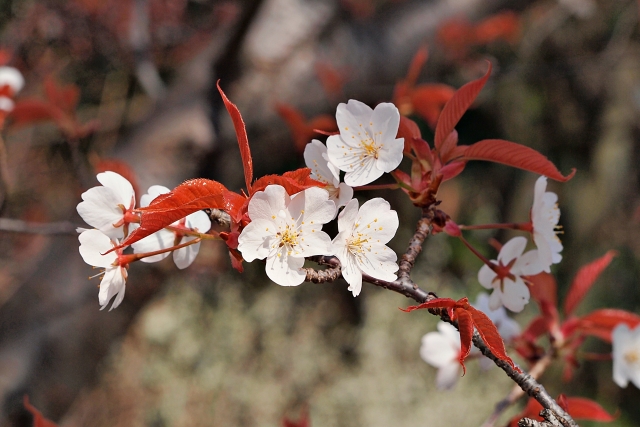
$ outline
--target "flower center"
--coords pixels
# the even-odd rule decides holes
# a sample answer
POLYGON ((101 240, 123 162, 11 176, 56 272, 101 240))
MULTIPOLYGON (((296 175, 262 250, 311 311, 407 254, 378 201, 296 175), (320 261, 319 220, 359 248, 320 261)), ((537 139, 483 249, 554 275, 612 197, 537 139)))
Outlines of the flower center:
POLYGON ((348 250, 354 255, 361 254, 365 252, 365 248, 362 247, 369 242, 369 238, 361 233, 357 233, 357 235, 352 237, 348 242, 348 250))
POLYGON ((632 349, 624 354, 624 358, 627 363, 631 365, 639 364, 640 362, 640 352, 636 349, 632 349))
POLYGON ((286 225, 285 229, 282 231, 277 233, 280 239, 279 247, 287 246, 292 247, 298 245, 298 239, 301 234, 290 225, 286 225))
POLYGON ((371 138, 366 138, 368 139, 363 139, 360 144, 362 148, 363 148, 365 152, 365 156, 371 156, 375 158, 376 159, 378 159, 381 146, 376 146, 375 141, 371 138))

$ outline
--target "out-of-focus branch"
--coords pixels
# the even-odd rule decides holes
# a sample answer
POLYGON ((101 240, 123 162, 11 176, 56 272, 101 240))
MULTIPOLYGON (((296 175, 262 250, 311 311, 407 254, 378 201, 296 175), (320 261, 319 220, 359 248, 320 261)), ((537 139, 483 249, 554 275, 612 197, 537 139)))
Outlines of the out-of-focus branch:
POLYGON ((65 221, 61 222, 43 223, 28 222, 18 219, 0 218, 0 231, 34 234, 38 234, 53 235, 62 234, 77 235, 77 226, 70 222, 65 221))

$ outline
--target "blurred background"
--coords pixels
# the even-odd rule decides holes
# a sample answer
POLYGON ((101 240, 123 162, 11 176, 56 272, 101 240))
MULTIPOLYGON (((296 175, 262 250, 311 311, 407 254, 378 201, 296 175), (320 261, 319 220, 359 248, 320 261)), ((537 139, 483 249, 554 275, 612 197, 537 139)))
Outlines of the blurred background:
MULTIPOLYGON (((99 311, 97 282, 86 280, 92 272, 79 255, 75 227, 83 224, 75 209, 83 191, 98 184, 94 173, 102 170, 133 171, 139 196, 153 183, 171 187, 194 176, 215 179, 237 192, 243 185, 242 167, 232 126, 215 86, 216 80, 241 111, 247 126, 257 177, 303 166, 301 152, 316 128, 332 130, 336 105, 353 97, 370 105, 394 100, 402 112, 420 123, 424 139, 433 140, 431 126, 448 91, 484 74, 489 60, 494 71, 478 100, 457 127, 462 145, 486 138, 502 138, 532 147, 550 158, 564 174, 577 167, 576 177, 564 184, 550 182, 549 189, 559 194, 565 259, 554 268, 561 300, 578 268, 613 248, 620 252, 581 305, 578 315, 598 307, 616 307, 640 313, 640 199, 638 188, 640 149, 640 41, 636 0, 334 0, 256 0, 234 1, 176 0, 2 0, 0 7, 2 61, 21 70, 27 82, 5 124, 0 217, 52 225, 47 234, 0 230, 0 424, 14 427, 31 426, 31 417, 22 406, 23 395, 59 426, 279 426, 308 412, 311 426, 480 426, 513 385, 498 368, 483 373, 473 361, 453 391, 436 391, 435 370, 419 358, 420 337, 435 329, 436 318, 421 312, 406 314, 397 309, 412 303, 403 297, 367 284, 354 300, 345 282, 284 288, 267 280, 262 263, 245 264, 244 275, 232 270, 224 245, 206 241, 194 265, 180 272, 171 261, 131 266, 124 303, 114 311, 99 311), (415 53, 427 46, 428 60, 407 77, 415 53), (416 78, 413 94, 398 93, 397 82, 416 78)), ((441 189, 442 206, 459 224, 527 221, 536 175, 495 164, 475 162, 441 189)), ((420 286, 443 297, 474 299, 482 289, 475 276, 482 263, 454 239, 439 234, 429 238, 412 276, 420 286)), ((640 424, 640 391, 632 385, 623 390, 612 382, 611 361, 581 360, 572 381, 561 381, 562 364, 553 365, 540 379, 552 395, 588 396, 619 415, 616 426, 640 424)), ((400 214, 401 228, 390 246, 404 252, 419 213, 400 191, 365 192, 363 197, 384 196, 400 214)), ((487 257, 496 258, 489 237, 505 243, 511 234, 480 231, 465 234, 487 257)), ((608 354, 611 346, 589 339, 586 351, 608 354)), ((516 318, 522 326, 538 312, 532 303, 516 318)), ((496 425, 503 425, 526 403, 520 400, 496 425)))

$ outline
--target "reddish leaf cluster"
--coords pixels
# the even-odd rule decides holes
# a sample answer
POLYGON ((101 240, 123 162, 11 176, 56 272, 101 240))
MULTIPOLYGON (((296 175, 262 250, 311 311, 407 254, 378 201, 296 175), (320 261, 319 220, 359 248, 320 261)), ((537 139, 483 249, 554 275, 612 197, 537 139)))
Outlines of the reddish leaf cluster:
POLYGON ((463 171, 468 161, 473 160, 492 161, 543 175, 555 180, 565 182, 573 176, 575 170, 567 176, 563 176, 553 164, 545 156, 530 148, 508 141, 496 139, 483 140, 468 146, 459 146, 457 133, 455 127, 464 114, 473 103, 488 79, 491 72, 491 63, 485 76, 466 84, 456 91, 443 108, 438 118, 435 130, 434 145, 433 149, 422 139, 418 126, 407 118, 402 118, 398 136, 405 138, 405 152, 413 161, 410 175, 398 170, 393 172, 394 177, 416 206, 426 206, 433 203, 439 183, 453 178, 463 171))
POLYGON ((317 134, 316 129, 325 132, 335 132, 338 130, 335 118, 328 115, 320 115, 308 120, 303 116, 301 112, 290 106, 285 104, 280 103, 276 105, 276 110, 281 117, 286 122, 293 137, 295 149, 299 154, 303 153, 308 142, 317 134))
POLYGON ((498 332, 496 327, 486 314, 470 305, 466 297, 457 301, 447 298, 438 298, 421 304, 416 306, 411 306, 401 310, 409 312, 419 309, 437 309, 446 311, 450 319, 457 322, 460 333, 461 345, 461 349, 459 361, 462 366, 464 371, 466 372, 464 361, 469 354, 471 349, 473 333, 475 328, 486 345, 496 357, 506 362, 513 368, 519 371, 511 359, 506 353, 504 343, 498 332))
POLYGON ((451 55, 457 58, 462 58, 466 57, 470 49, 475 46, 481 46, 501 40, 514 44, 519 41, 521 30, 521 24, 520 19, 517 14, 511 11, 505 11, 491 16, 476 24, 470 22, 464 18, 458 17, 448 20, 440 26, 437 32, 437 40, 447 51, 451 55))
POLYGON ((415 113, 424 119, 433 128, 436 124, 443 107, 453 95, 455 91, 452 87, 442 84, 424 84, 415 86, 420 73, 428 57, 428 52, 426 47, 421 47, 417 52, 412 60, 406 77, 397 83, 394 89, 393 102, 398 108, 402 116, 407 116, 415 113))
POLYGON ((66 137, 72 140, 82 138, 94 132, 97 127, 97 122, 93 121, 83 124, 78 121, 76 114, 76 109, 79 101, 80 91, 76 85, 61 85, 49 75, 44 81, 45 100, 34 98, 27 98, 17 101, 15 107, 10 115, 15 126, 21 126, 42 121, 52 120, 66 137))

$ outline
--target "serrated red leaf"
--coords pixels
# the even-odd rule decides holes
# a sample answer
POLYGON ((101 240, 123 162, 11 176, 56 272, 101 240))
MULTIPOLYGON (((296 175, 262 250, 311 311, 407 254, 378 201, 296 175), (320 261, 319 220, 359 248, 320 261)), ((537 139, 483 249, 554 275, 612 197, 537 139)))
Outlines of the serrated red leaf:
POLYGON ((30 404, 28 396, 24 394, 23 400, 23 404, 26 410, 28 410, 33 416, 33 427, 58 427, 57 424, 45 418, 39 410, 30 404))
POLYGON ((269 185, 275 184, 283 186, 289 195, 293 195, 308 188, 315 187, 323 187, 327 184, 310 178, 310 174, 311 170, 308 168, 301 168, 294 171, 287 172, 282 175, 270 175, 264 176, 255 181, 253 185, 251 194, 255 194, 255 192, 264 190, 269 185))
POLYGON ((479 334, 486 345, 496 357, 508 363, 514 369, 519 370, 515 365, 511 358, 506 353, 504 343, 495 325, 484 312, 478 310, 470 305, 467 309, 479 334))
POLYGON ((399 309, 405 312, 409 312, 420 309, 441 308, 453 308, 457 304, 455 300, 448 298, 437 298, 432 300, 425 302, 415 306, 410 306, 405 309, 401 308, 399 309))
POLYGON ((470 353, 474 328, 474 322, 471 313, 463 308, 455 308, 455 313, 458 323, 458 328, 460 333, 461 349, 459 356, 459 362, 463 369, 463 376, 466 372, 466 368, 464 364, 464 361, 470 353))
POLYGON ((480 141, 465 148, 463 157, 459 160, 479 160, 490 161, 500 163, 546 176, 557 181, 565 182, 572 178, 576 171, 574 168, 568 176, 562 175, 551 161, 537 151, 525 146, 509 141, 497 139, 490 139, 480 141))
POLYGON ((141 213, 140 227, 128 236, 117 248, 121 248, 129 245, 157 231, 190 214, 203 209, 219 209, 230 214, 232 219, 237 218, 237 214, 245 203, 246 198, 228 190, 221 184, 215 181, 204 179, 195 179, 184 182, 169 193, 163 194, 152 201, 148 207, 139 209, 141 213))
POLYGON ((454 129, 457 124, 466 111, 470 107, 485 84, 489 77, 492 69, 490 61, 489 66, 486 74, 482 77, 466 84, 456 91, 441 111, 436 127, 435 134, 435 146, 438 152, 445 140, 454 129))
POLYGON ((633 329, 640 324, 640 316, 636 314, 623 310, 617 309, 598 309, 584 316, 580 319, 580 324, 578 328, 580 332, 586 335, 592 335, 611 343, 611 332, 618 324, 623 323, 633 329))
POLYGON ((587 398, 575 397, 566 397, 566 411, 575 419, 579 419, 603 422, 610 422, 617 418, 606 411, 597 403, 587 398))
POLYGON ((617 255, 617 251, 610 250, 603 256, 580 268, 573 281, 565 301, 564 310, 566 316, 570 316, 589 290, 595 281, 603 271, 610 263, 613 258, 617 255))
POLYGON ((253 179, 253 164, 245 124, 237 106, 230 101, 222 90, 218 81, 216 84, 219 92, 220 93, 226 108, 232 120, 237 138, 243 165, 244 174, 247 191, 251 193, 251 186, 253 179))

